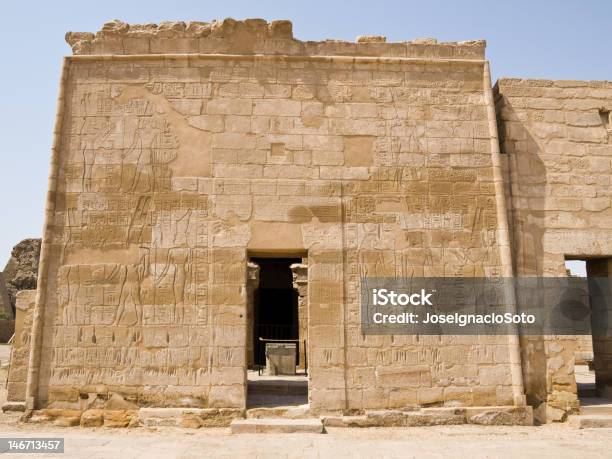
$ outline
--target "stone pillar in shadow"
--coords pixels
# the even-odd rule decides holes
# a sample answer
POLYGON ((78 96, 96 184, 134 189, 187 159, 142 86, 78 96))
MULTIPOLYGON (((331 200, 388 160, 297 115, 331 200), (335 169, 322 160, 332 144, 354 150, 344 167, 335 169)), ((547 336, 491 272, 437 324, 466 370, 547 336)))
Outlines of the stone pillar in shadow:
POLYGON ((247 353, 247 368, 253 368, 255 364, 254 347, 254 316, 255 292, 259 285, 260 275, 260 269, 259 265, 251 261, 247 262, 247 343, 246 347, 247 353))
POLYGON ((291 264, 290 268, 293 276, 293 288, 297 291, 298 297, 298 328, 299 350, 299 363, 298 368, 305 369, 306 357, 307 359, 305 346, 308 338, 308 266, 304 258, 302 263, 291 264))

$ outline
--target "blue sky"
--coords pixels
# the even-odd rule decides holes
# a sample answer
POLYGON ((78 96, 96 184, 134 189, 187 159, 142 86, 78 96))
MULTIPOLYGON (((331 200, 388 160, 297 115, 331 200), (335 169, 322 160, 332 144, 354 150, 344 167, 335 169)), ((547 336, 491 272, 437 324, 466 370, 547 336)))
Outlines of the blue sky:
POLYGON ((606 1, 453 1, 420 0, 416 1, 299 1, 233 0, 197 1, 161 0, 42 1, 38 2, 4 0, 1 7, 0 46, 2 58, 0 81, 3 92, 0 103, 0 205, 2 220, 0 227, 0 270, 9 256, 11 247, 24 237, 39 237, 42 230, 52 131, 61 58, 71 51, 64 41, 65 31, 97 31, 105 21, 116 18, 132 23, 168 20, 209 20, 230 17, 239 18, 292 19, 296 38, 315 40, 330 38, 353 40, 361 34, 385 34, 390 42, 422 37, 433 37, 443 40, 485 39, 494 79, 503 76, 562 79, 612 79, 612 1, 606 1))

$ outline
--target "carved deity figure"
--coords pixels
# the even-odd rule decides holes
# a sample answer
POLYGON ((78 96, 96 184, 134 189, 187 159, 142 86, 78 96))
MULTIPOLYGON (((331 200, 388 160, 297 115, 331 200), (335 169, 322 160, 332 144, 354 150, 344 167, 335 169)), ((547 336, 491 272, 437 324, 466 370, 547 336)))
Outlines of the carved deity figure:
POLYGON ((80 270, 78 265, 74 266, 68 266, 64 269, 60 271, 59 290, 59 302, 60 312, 57 316, 62 318, 62 323, 65 325, 73 324, 77 323, 76 314, 77 304, 80 288, 80 270))
POLYGON ((170 281, 172 286, 174 302, 173 309, 173 314, 174 323, 182 323, 184 316, 184 310, 186 291, 188 285, 191 279, 192 269, 192 251, 188 248, 172 248, 168 250, 167 258, 163 269, 158 279, 158 285, 166 276, 171 276, 170 281))
POLYGON ((122 155, 122 165, 121 190, 125 192, 136 192, 147 193, 156 191, 158 187, 156 181, 156 172, 159 167, 173 158, 166 150, 175 147, 176 140, 169 130, 167 123, 163 118, 154 116, 143 116, 138 118, 138 126, 135 131, 131 145, 122 155))
POLYGON ((108 147, 111 128, 110 122, 106 119, 94 118, 96 119, 85 118, 81 127, 79 150, 81 154, 83 163, 82 184, 82 191, 86 192, 95 191, 92 186, 93 174, 96 158, 99 149, 108 147))
POLYGON ((148 248, 141 247, 141 256, 139 262, 135 264, 121 265, 120 284, 121 285, 119 298, 119 302, 113 325, 119 325, 125 314, 126 309, 126 305, 131 306, 135 309, 136 317, 136 324, 142 324, 142 309, 141 288, 143 280, 150 274, 150 257, 148 248))

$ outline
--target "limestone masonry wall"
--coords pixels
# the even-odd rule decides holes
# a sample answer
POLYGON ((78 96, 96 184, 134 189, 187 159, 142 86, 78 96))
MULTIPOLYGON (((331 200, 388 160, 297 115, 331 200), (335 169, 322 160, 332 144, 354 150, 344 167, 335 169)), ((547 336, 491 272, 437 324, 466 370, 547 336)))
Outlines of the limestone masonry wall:
MULTIPOLYGON (((612 82, 565 81, 501 79, 495 87, 497 107, 503 151, 507 154, 510 189, 508 206, 513 227, 514 262, 517 275, 565 276, 565 258, 601 258, 600 263, 606 265, 612 253, 612 162, 612 131, 609 114, 612 107, 612 82)), ((562 418, 564 412, 577 405, 574 371, 574 340, 557 339, 524 340, 524 371, 528 398, 535 407, 544 402, 541 409, 549 411, 547 418, 562 418)), ((610 381, 609 348, 604 342, 595 353, 602 361, 597 375, 599 382, 610 381)), ((605 267, 588 275, 611 276, 612 270, 605 267)))
POLYGON ((115 20, 96 33, 67 33, 74 55, 66 58, 60 95, 38 292, 32 326, 31 351, 26 393, 28 408, 68 409, 162 407, 245 408, 249 301, 257 275, 255 264, 247 271, 250 254, 304 258, 299 277, 301 326, 308 342, 310 412, 360 413, 368 409, 445 406, 525 406, 525 396, 547 416, 560 418, 576 407, 572 340, 528 341, 519 342, 516 336, 364 336, 360 329, 360 281, 367 276, 493 277, 529 274, 563 275, 563 255, 610 255, 612 251, 609 130, 601 126, 600 106, 610 106, 610 84, 501 80, 495 92, 504 155, 500 156, 494 100, 483 41, 438 43, 431 39, 387 44, 383 37, 361 37, 354 43, 337 41, 303 42, 294 39, 290 21, 227 21, 129 25, 115 20), (504 194, 501 165, 511 181, 504 194))
MULTIPOLYGON (((54 216, 44 239, 47 247, 40 367, 36 397, 42 406, 72 408, 117 394, 137 405, 235 407, 245 406, 246 292, 247 251, 308 252, 310 404, 313 411, 445 404, 513 405, 514 395, 507 338, 364 337, 359 330, 359 284, 361 276, 497 276, 504 272, 499 250, 491 136, 482 42, 463 44, 335 44, 330 47, 323 42, 320 49, 405 57, 409 49, 422 50, 426 60, 368 60, 312 57, 311 45, 301 44, 299 60, 205 56, 185 58, 70 58, 66 68, 54 216)), ((230 45, 260 31, 264 45, 269 38, 290 39, 287 23, 225 22, 211 25, 212 52, 236 52, 230 45)), ((125 41, 137 28, 115 23, 106 26, 96 39, 80 37, 76 52, 102 53, 114 37, 125 41)), ((184 50, 160 28, 143 34, 153 43, 157 36, 178 53, 184 50)))

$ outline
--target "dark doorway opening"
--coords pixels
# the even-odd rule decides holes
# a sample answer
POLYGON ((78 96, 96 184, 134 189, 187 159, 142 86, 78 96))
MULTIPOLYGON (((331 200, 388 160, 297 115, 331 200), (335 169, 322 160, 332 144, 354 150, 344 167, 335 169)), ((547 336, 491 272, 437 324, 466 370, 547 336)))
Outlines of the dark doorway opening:
POLYGON ((278 409, 307 409, 308 397, 308 381, 306 373, 297 367, 299 363, 300 335, 300 324, 298 292, 294 287, 292 265, 302 263, 302 258, 277 258, 251 257, 249 265, 258 267, 257 286, 252 293, 252 314, 248 322, 248 338, 252 344, 252 349, 249 353, 248 360, 253 362, 255 368, 247 371, 247 408, 274 407, 278 409), (293 350, 281 357, 282 363, 277 360, 279 356, 278 349, 283 347, 283 343, 296 351, 295 360, 291 358, 293 350), (268 351, 269 362, 266 361, 266 346, 277 349, 268 351))
MULTIPOLYGON (((577 345, 575 357, 575 374, 578 394, 583 412, 586 405, 590 410, 592 405, 612 404, 612 371, 612 361, 610 352, 611 338, 597 334, 576 337, 577 345)), ((582 258, 566 257, 566 267, 568 276, 587 277, 587 282, 591 315, 591 329, 606 329, 607 320, 606 307, 602 308, 601 301, 606 299, 601 295, 601 287, 607 288, 607 283, 601 281, 611 277, 612 273, 612 263, 610 258, 595 257, 591 258, 582 258)))
POLYGON ((265 366, 266 362, 265 351, 265 343, 259 339, 274 340, 299 340, 298 299, 297 291, 293 287, 293 279, 290 265, 302 262, 301 258, 251 258, 252 261, 259 265, 260 269, 259 287, 255 290, 254 301, 254 319, 253 323, 254 331, 253 335, 254 363, 258 366, 265 366))

